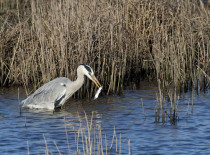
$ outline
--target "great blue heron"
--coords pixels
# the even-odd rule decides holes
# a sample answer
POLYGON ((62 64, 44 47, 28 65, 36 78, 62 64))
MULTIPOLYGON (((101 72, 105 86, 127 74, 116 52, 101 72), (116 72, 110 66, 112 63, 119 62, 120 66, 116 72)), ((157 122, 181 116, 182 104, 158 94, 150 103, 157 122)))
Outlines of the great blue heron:
POLYGON ((72 81, 67 78, 63 77, 60 77, 53 80, 45 84, 34 92, 34 93, 29 96, 24 100, 22 101, 23 107, 28 108, 34 108, 39 109, 41 108, 53 110, 56 108, 60 107, 83 85, 84 81, 84 75, 85 75, 95 83, 97 87, 102 88, 101 85, 96 78, 92 69, 90 66, 82 64, 77 69, 77 77, 76 81, 72 81))

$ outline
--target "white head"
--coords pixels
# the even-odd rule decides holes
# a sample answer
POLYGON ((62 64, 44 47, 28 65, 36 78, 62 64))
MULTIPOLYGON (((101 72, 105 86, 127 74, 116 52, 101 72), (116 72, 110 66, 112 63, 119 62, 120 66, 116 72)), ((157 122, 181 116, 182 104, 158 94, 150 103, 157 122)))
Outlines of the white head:
POLYGON ((101 85, 96 78, 92 69, 90 66, 83 64, 79 65, 79 67, 77 69, 78 74, 79 73, 83 73, 85 75, 91 80, 95 83, 98 88, 102 86, 101 85))

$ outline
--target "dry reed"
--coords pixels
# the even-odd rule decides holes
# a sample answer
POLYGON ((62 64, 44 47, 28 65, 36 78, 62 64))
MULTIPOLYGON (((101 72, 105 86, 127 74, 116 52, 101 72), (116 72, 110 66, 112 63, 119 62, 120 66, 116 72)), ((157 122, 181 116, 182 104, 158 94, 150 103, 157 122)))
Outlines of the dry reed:
MULTIPOLYGON (((127 86, 134 82, 137 88, 141 78, 158 81, 159 87, 164 88, 163 94, 167 94, 168 88, 172 88, 176 91, 184 91, 186 89, 200 85, 203 89, 207 86, 210 64, 209 50, 210 48, 210 14, 209 7, 205 7, 202 1, 197 1, 185 0, 187 1, 165 0, 152 1, 144 0, 140 1, 132 0, 113 1, 105 0, 100 1, 94 0, 90 1, 82 0, 55 0, 49 1, 35 0, 29 1, 25 0, 8 2, 7 0, 0 1, 0 74, 0 84, 4 86, 18 84, 23 85, 29 94, 28 86, 32 85, 34 89, 32 91, 44 83, 56 77, 65 76, 73 80, 75 79, 77 66, 84 63, 89 65, 93 68, 98 79, 102 83, 107 94, 120 92, 127 86)), ((88 81, 77 95, 89 97, 93 95, 96 89, 93 84, 88 81)))
MULTIPOLYGON (((73 124, 69 124, 67 119, 65 119, 65 125, 64 123, 66 133, 67 143, 68 152, 65 152, 57 146, 56 141, 53 142, 59 154, 67 154, 65 153, 72 154, 77 154, 75 155, 83 154, 87 155, 96 154, 107 154, 121 154, 121 134, 119 138, 114 128, 113 132, 113 136, 111 140, 107 140, 106 135, 101 131, 103 131, 101 125, 97 124, 93 124, 93 120, 96 114, 92 113, 92 116, 87 116, 86 113, 84 117, 85 119, 86 125, 85 127, 79 115, 80 122, 79 126, 75 129, 74 127, 74 132, 71 131, 72 125, 73 124), (69 136, 73 137, 72 134, 74 134, 75 139, 76 140, 72 141, 69 140, 69 136)), ((53 154, 53 149, 52 151, 50 147, 48 147, 46 139, 43 133, 43 137, 45 146, 45 153, 43 154, 53 154)), ((128 148, 130 155, 131 153, 130 139, 128 142, 128 148)), ((29 150, 29 146, 28 151, 30 154, 29 150)))

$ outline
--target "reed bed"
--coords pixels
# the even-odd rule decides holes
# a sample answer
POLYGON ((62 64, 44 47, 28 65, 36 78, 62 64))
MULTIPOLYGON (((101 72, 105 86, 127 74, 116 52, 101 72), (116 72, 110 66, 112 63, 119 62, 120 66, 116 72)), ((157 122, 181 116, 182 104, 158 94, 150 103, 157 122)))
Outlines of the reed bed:
MULTIPOLYGON (((117 154, 119 155, 122 153, 121 146, 122 143, 121 138, 121 134, 117 134, 114 128, 113 133, 113 134, 111 139, 107 139, 106 134, 104 133, 101 125, 96 123, 97 124, 93 124, 95 115, 93 112, 91 117, 85 114, 84 119, 86 120, 82 120, 79 115, 80 122, 79 126, 72 129, 72 124, 67 122, 69 121, 65 117, 65 125, 64 123, 65 128, 67 144, 66 148, 68 148, 68 152, 59 148, 59 144, 57 144, 55 140, 54 142, 55 148, 56 148, 58 153, 55 153, 60 155, 65 154, 70 154, 81 155, 79 154, 90 155, 92 154, 101 155, 117 154), (74 137, 74 141, 70 140, 70 137, 74 137), (86 123, 85 125, 81 122, 85 121, 86 123)), ((51 150, 52 146, 48 147, 47 139, 43 133, 43 138, 45 143, 45 147, 44 154, 48 155, 49 154, 55 154, 52 152, 56 152, 56 150, 51 150)), ((123 150, 128 150, 127 154, 132 152, 131 151, 130 141, 129 139, 127 143, 128 148, 127 149, 123 148, 123 150)), ((28 148, 28 151, 30 155, 30 148, 28 148)))
MULTIPOLYGON (((154 1, 144 0, 140 1, 134 0, 123 0, 119 1, 115 0, 94 0, 90 1, 82 0, 56 0, 48 1, 36 0, 10 1, 4 0, 0 2, 0 74, 0 84, 4 86, 13 85, 23 85, 30 94, 29 86, 33 86, 32 91, 44 83, 56 77, 65 76, 73 80, 76 78, 76 69, 79 64, 87 64, 91 66, 95 72, 96 76, 104 87, 105 94, 116 93, 120 93, 124 89, 131 84, 138 88, 141 79, 144 78, 151 81, 157 81, 157 85, 162 89, 160 94, 167 94, 169 89, 172 88, 176 91, 185 91, 191 88, 196 88, 205 89, 209 81, 210 67, 210 59, 209 55, 210 43, 210 14, 209 7, 204 5, 202 1, 194 1, 162 0, 154 1)), ((85 86, 77 94, 78 97, 88 97, 93 96, 96 88, 93 84, 87 81, 85 86)))

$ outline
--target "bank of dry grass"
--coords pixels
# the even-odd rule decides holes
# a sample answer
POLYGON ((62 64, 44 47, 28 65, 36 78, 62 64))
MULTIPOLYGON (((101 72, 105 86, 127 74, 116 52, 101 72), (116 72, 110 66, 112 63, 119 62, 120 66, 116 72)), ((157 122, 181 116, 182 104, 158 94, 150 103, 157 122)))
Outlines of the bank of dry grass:
MULTIPOLYGON (((76 78, 76 69, 79 64, 88 64, 94 69, 96 76, 103 86, 107 94, 115 92, 119 92, 129 84, 134 83, 138 86, 141 77, 156 81, 161 88, 174 88, 174 90, 182 90, 199 86, 204 89, 209 76, 210 60, 209 54, 210 44, 210 10, 200 1, 192 1, 188 0, 181 2, 180 1, 166 0, 151 1, 145 0, 141 1, 131 0, 114 1, 104 0, 100 1, 94 0, 90 1, 82 0, 54 0, 50 1, 34 0, 30 1, 24 0, 20 3, 16 1, 9 2, 5 0, 0 2, 0 49, 1 53, 0 62, 0 84, 4 85, 21 84, 27 89, 30 84, 36 88, 46 82, 56 77, 65 76, 73 80, 76 78)), ((78 95, 92 96, 95 91, 94 85, 87 82, 78 95)))

